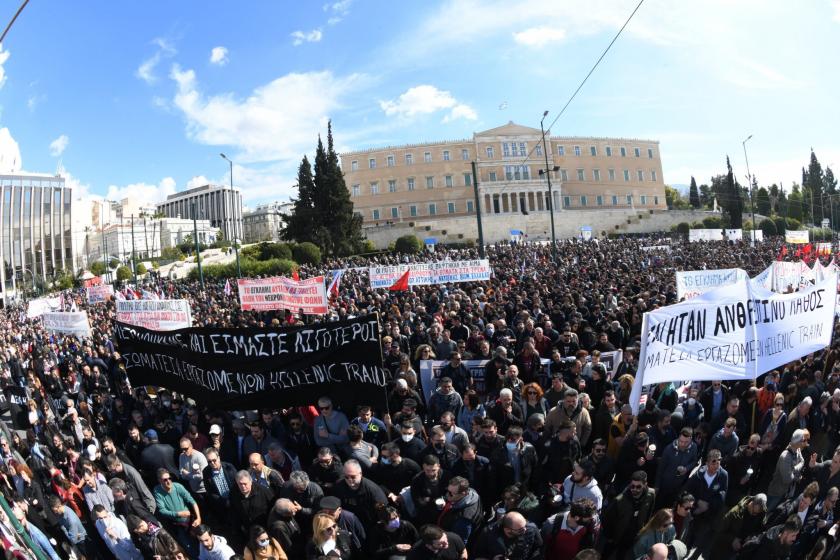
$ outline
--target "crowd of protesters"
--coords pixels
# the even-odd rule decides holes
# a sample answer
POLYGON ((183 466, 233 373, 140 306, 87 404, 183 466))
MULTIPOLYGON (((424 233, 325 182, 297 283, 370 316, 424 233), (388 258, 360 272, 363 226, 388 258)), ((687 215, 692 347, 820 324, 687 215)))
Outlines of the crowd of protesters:
MULTIPOLYGON (((226 296, 223 283, 156 280, 144 287, 168 298, 189 298, 195 327, 281 327, 380 312, 384 366, 390 373, 386 410, 361 402, 353 409, 337 410, 328 394, 304 407, 239 411, 214 410, 161 387, 133 387, 111 336, 115 314, 113 301, 88 306, 83 291, 70 294, 78 308, 88 310, 93 335, 85 340, 45 332, 40 321, 26 319, 20 308, 4 309, 0 334, 0 385, 26 388, 27 403, 9 404, 11 420, 0 433, 0 489, 10 508, 0 514, 0 544, 7 558, 31 558, 30 546, 47 558, 186 559, 404 559, 617 560, 838 558, 837 521, 840 478, 840 346, 832 346, 749 382, 664 383, 652 388, 636 416, 628 403, 636 371, 643 313, 677 302, 673 271, 741 267, 754 276, 778 256, 778 241, 749 246, 719 242, 686 244, 643 239, 560 243, 555 254, 542 244, 499 245, 487 248, 494 278, 486 282, 423 286, 400 292, 369 289, 362 266, 406 262, 400 255, 332 261, 300 268, 301 278, 346 268, 327 317, 302 317, 289 312, 242 312, 235 293, 226 296), (420 362, 428 359, 445 361, 433 388, 420 378, 420 362), (608 366, 600 359, 621 350, 621 362, 608 366), (464 363, 483 359, 479 370, 464 363)), ((423 254, 418 260, 477 258, 477 250, 465 249, 423 254)))

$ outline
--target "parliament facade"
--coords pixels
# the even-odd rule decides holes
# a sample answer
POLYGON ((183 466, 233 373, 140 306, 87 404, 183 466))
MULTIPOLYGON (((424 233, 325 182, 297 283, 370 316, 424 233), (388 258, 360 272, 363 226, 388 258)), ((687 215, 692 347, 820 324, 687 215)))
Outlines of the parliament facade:
POLYGON ((342 166, 355 211, 362 216, 364 225, 368 227, 407 222, 444 224, 447 218, 475 215, 475 199, 471 162, 476 161, 482 215, 546 213, 552 208, 557 215, 567 210, 629 209, 636 210, 666 210, 659 141, 625 138, 571 137, 552 136, 546 131, 546 145, 552 186, 553 206, 550 202, 545 175, 546 163, 541 130, 510 123, 475 134, 469 139, 376 148, 341 154, 342 166))

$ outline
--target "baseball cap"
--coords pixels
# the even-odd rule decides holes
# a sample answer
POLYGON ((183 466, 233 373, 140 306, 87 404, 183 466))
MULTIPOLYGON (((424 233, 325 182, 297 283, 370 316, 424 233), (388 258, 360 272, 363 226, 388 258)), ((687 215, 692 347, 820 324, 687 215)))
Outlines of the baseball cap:
POLYGON ((754 496, 751 502, 762 506, 763 511, 767 511, 767 495, 763 493, 759 493, 754 496))
POLYGON ((682 560, 686 558, 688 554, 688 549, 686 545, 682 541, 678 540, 673 540, 668 545, 668 560, 682 560))
POLYGON ((325 496, 320 500, 318 505, 321 510, 335 510, 341 507, 341 502, 339 498, 332 496, 325 496))
POLYGON ((95 444, 91 444, 86 447, 86 452, 90 460, 93 461, 97 458, 96 457, 97 448, 95 444))
POLYGON ((153 429, 148 429, 144 434, 145 437, 151 440, 156 440, 158 439, 158 435, 157 431, 153 429))
POLYGON ((210 427, 209 434, 212 435, 221 434, 222 432, 221 428, 218 424, 214 424, 210 427))

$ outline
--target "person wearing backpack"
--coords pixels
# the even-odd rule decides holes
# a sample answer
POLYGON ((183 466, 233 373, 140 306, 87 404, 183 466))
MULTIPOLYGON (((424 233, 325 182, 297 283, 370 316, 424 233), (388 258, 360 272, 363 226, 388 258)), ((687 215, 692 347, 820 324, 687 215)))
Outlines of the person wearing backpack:
POLYGON ((542 526, 542 535, 545 551, 545 557, 554 560, 572 560, 580 550, 593 546, 595 537, 593 527, 596 512, 594 503, 588 499, 581 499, 572 503, 569 511, 555 514, 547 519, 542 526))

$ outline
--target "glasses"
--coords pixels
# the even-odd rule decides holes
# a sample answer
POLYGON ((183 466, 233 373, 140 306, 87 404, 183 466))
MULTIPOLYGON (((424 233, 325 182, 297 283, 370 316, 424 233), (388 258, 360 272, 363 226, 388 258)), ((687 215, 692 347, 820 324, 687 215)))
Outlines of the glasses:
POLYGON ((161 483, 165 484, 171 482, 171 478, 169 477, 165 478, 161 478, 160 481, 161 483))
POLYGON ((329 410, 333 407, 329 406, 319 406, 318 409, 324 411, 329 410))
POLYGON ((721 462, 720 459, 713 459, 709 460, 709 463, 717 464, 721 462))
POLYGON ((539 394, 535 391, 527 391, 526 394, 529 395, 536 395, 539 394))
POLYGON ((183 452, 187 452, 191 449, 187 447, 183 447, 179 449, 183 452))
POLYGON ((606 448, 596 448, 592 450, 594 451, 593 452, 597 454, 602 454, 606 452, 606 448))

